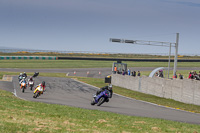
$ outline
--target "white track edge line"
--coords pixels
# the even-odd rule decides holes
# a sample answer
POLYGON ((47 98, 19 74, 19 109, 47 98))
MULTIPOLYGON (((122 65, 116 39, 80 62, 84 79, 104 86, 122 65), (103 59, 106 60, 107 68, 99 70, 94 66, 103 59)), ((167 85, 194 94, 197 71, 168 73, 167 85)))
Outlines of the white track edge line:
POLYGON ((12 82, 14 87, 14 92, 12 92, 15 96, 16 97, 22 100, 29 101, 18 96, 17 95, 16 91, 15 87, 16 88, 14 83, 12 79, 12 82))

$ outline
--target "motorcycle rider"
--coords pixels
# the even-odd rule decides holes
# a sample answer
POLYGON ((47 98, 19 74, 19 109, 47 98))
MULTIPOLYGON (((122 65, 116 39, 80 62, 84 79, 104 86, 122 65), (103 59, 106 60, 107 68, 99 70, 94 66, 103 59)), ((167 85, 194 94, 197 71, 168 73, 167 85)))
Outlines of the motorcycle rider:
MULTIPOLYGON (((112 98, 113 91, 112 90, 112 84, 107 85, 109 86, 105 86, 101 88, 99 88, 101 89, 96 92, 96 96, 100 94, 102 92, 106 90, 108 90, 110 93, 110 98, 112 98)), ((109 100, 108 98, 106 102, 110 101, 109 100)))
POLYGON ((23 78, 22 73, 20 73, 19 77, 18 75, 19 83, 23 78))
POLYGON ((32 75, 28 80, 28 84, 29 86, 29 82, 34 82, 32 75))
POLYGON ((26 81, 24 76, 21 81, 20 80, 19 84, 21 87, 21 83, 25 82, 26 85, 26 81))
POLYGON ((33 82, 33 77, 32 76, 28 79, 28 83, 29 81, 33 82))
POLYGON ((41 93, 42 95, 45 90, 46 85, 45 87, 45 82, 44 80, 41 84, 37 85, 37 87, 35 89, 38 87, 41 87, 43 91, 41 93))
POLYGON ((27 78, 27 75, 25 71, 22 75, 23 77, 27 78))

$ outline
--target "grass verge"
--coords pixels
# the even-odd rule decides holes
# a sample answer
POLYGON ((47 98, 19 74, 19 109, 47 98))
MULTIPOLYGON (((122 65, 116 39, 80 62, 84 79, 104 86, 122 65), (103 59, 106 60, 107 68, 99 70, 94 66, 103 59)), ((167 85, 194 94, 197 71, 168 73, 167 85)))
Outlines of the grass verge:
POLYGON ((140 117, 128 116, 107 112, 100 111, 96 110, 89 110, 78 108, 59 105, 41 103, 37 102, 24 101, 15 97, 12 93, 0 90, 0 126, 0 131, 5 133, 8 132, 21 132, 19 133, 27 132, 31 133, 38 132, 36 133, 53 132, 72 132, 103 133, 108 133, 106 132, 115 133, 128 133, 133 132, 142 133, 146 132, 151 133, 159 132, 163 133, 167 132, 171 132, 198 133, 200 130, 200 125, 195 125, 183 123, 164 120, 160 119, 144 118, 140 117))
MULTIPOLYGON (((0 68, 28 68, 37 69, 44 68, 48 69, 52 68, 58 68, 62 69, 67 68, 103 68, 107 67, 111 68, 114 61, 101 61, 83 60, 0 60, 0 68)), ((123 61, 123 63, 127 63, 128 68, 133 67, 168 67, 168 62, 141 62, 123 61)), ((191 63, 185 62, 178 62, 178 67, 198 67, 200 66, 200 62, 191 63)), ((170 67, 173 67, 173 63, 172 64, 171 62, 170 67)))

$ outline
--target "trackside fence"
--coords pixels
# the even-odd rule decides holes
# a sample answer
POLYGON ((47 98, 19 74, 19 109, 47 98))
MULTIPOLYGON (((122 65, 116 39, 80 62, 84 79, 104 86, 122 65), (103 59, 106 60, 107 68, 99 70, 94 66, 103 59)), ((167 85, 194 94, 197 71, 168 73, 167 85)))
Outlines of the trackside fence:
POLYGON ((196 80, 186 79, 180 80, 182 79, 167 79, 156 77, 152 77, 154 78, 144 76, 140 77, 136 77, 125 75, 116 74, 112 74, 112 81, 111 81, 113 85, 121 87, 140 92, 157 96, 165 98, 173 99, 181 102, 191 104, 200 105, 200 81, 196 80))

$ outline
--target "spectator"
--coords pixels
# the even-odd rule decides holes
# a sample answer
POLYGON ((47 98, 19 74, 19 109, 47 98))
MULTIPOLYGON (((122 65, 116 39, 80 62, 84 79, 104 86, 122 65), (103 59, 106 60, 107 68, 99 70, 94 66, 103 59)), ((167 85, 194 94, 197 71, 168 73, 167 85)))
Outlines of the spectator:
POLYGON ((122 71, 122 75, 125 75, 126 73, 123 69, 122 71))
POLYGON ((198 80, 200 80, 200 77, 197 75, 195 75, 195 79, 198 80))
POLYGON ((179 79, 183 79, 183 74, 182 76, 180 72, 179 74, 179 79))
POLYGON ((200 80, 200 78, 198 74, 197 74, 195 70, 194 75, 194 79, 199 80, 200 80))
POLYGON ((141 76, 141 75, 139 70, 137 76, 141 76))
POLYGON ((191 74, 191 79, 194 79, 194 71, 192 71, 191 74))
POLYGON ((130 77, 131 71, 130 73, 130 69, 128 69, 128 74, 130 77))
POLYGON ((133 71, 131 76, 135 76, 134 77, 136 76, 136 71, 133 71))
POLYGON ((159 77, 163 78, 163 70, 159 70, 159 77))
POLYGON ((156 71, 155 76, 158 77, 158 72, 157 73, 156 71))
POLYGON ((117 70, 117 74, 120 74, 119 70, 117 70))
POLYGON ((176 72, 174 76, 173 74, 173 78, 177 78, 177 76, 176 72))
POLYGON ((118 73, 117 72, 117 68, 118 67, 114 66, 114 74, 118 73))
POLYGON ((190 71, 189 73, 188 80, 189 78, 190 80, 192 75, 190 71))
POLYGON ((194 72, 193 71, 189 73, 189 77, 187 78, 191 79, 194 79, 194 72))
POLYGON ((125 71, 125 75, 128 75, 128 71, 125 71))

